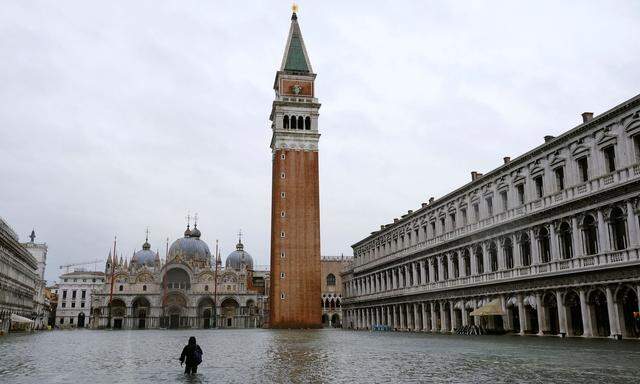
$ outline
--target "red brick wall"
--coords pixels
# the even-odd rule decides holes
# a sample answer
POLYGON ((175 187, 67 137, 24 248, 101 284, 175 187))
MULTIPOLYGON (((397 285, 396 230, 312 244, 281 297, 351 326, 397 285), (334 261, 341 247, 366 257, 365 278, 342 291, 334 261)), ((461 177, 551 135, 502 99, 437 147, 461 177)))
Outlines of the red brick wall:
POLYGON ((270 326, 274 328, 312 328, 321 327, 321 280, 319 198, 318 152, 286 150, 277 150, 274 155, 272 174, 272 214, 271 255, 270 326), (284 290, 286 299, 281 300, 281 294, 284 290), (281 231, 285 231, 285 238, 281 237, 281 231), (281 211, 285 211, 285 217, 281 217, 281 211), (281 279, 281 272, 285 272, 285 277, 281 279), (281 192, 285 192, 285 197, 281 198, 281 192), (285 257, 281 258, 281 252, 285 252, 285 257), (280 156, 285 154, 285 160, 280 156), (284 171, 285 177, 280 177, 284 171))

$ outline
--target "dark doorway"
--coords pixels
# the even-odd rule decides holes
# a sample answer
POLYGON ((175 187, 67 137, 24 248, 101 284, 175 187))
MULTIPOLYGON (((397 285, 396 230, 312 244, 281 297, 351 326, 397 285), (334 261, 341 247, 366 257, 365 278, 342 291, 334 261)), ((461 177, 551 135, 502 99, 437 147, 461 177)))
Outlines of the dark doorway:
POLYGON ((205 309, 203 313, 203 328, 208 329, 211 327, 210 320, 211 315, 211 311, 209 309, 205 309))
POLYGON ((545 333, 555 335, 559 334, 559 321, 557 303, 555 295, 551 294, 547 294, 544 299, 544 303, 548 328, 549 329, 543 330, 545 333))
POLYGON ((180 318, 178 314, 174 314, 170 315, 170 321, 169 328, 171 329, 175 329, 179 328, 179 324, 180 318))
POLYGON ((232 327, 232 318, 228 318, 227 321, 227 327, 232 327))
POLYGON ((85 317, 84 313, 80 313, 78 316, 77 327, 80 328, 84 328, 85 324, 85 317))
POLYGON ((113 329, 122 329, 122 327, 123 319, 119 318, 118 319, 114 319, 113 329))
POLYGON ((138 328, 141 329, 145 329, 146 327, 146 319, 144 318, 139 318, 138 323, 138 328))

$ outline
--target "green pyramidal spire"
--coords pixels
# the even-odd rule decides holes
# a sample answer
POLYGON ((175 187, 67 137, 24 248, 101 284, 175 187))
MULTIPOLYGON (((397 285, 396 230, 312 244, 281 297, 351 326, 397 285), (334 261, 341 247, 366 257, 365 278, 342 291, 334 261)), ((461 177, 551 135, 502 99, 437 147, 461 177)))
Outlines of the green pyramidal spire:
POLYGON ((300 28, 297 21, 297 14, 294 12, 291 19, 291 25, 284 58, 281 70, 307 73, 311 72, 311 66, 306 51, 300 28))

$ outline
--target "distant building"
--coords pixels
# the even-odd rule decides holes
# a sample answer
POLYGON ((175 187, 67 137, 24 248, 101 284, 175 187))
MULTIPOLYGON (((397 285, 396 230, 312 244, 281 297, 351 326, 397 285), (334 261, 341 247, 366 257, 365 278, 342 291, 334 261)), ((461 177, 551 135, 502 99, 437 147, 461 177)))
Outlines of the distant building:
POLYGON ((268 271, 254 270, 254 261, 239 238, 236 249, 227 256, 224 268, 218 252, 212 254, 197 225, 192 228, 188 225, 183 237, 176 239, 169 248, 166 261, 161 261, 159 253, 152 251, 147 238, 140 251, 135 252, 130 260, 114 257, 109 253, 105 267, 106 279, 94 300, 93 323, 96 327, 122 329, 192 328, 251 328, 262 327, 267 313, 266 303, 269 286, 268 271))
POLYGON ((47 325, 53 327, 55 326, 56 316, 58 302, 57 287, 57 283, 54 287, 46 287, 44 291, 45 295, 45 303, 48 303, 49 307, 48 314, 47 325))
POLYGON ((30 236, 30 242, 24 243, 22 244, 37 261, 37 274, 35 287, 34 304, 34 329, 40 329, 45 328, 48 324, 50 308, 47 296, 45 294, 45 289, 46 283, 44 276, 46 265, 46 260, 48 248, 46 243, 35 243, 35 230, 32 230, 30 236))
POLYGON ((343 305, 347 327, 367 329, 379 324, 406 331, 456 332, 473 325, 492 330, 523 334, 636 338, 640 337, 640 327, 633 315, 639 311, 640 270, 640 96, 636 96, 594 118, 592 113, 583 113, 583 123, 557 137, 547 136, 542 144, 514 159, 505 157, 502 165, 484 175, 474 172, 468 183, 438 199, 431 199, 416 210, 411 210, 353 244, 354 260, 343 276, 346 296, 343 305))
POLYGON ((103 288, 105 281, 105 276, 103 272, 78 270, 71 272, 60 275, 57 289, 58 293, 57 297, 58 301, 55 318, 56 318, 55 325, 60 328, 85 328, 90 326, 90 321, 92 298, 95 293, 103 288))
POLYGON ((323 256, 321 259, 321 274, 322 296, 322 323, 324 327, 330 327, 337 328, 342 326, 342 311, 343 289, 341 274, 351 261, 351 257, 339 256, 323 256))
POLYGON ((38 262, 20 242, 16 232, 0 217, 0 333, 6 333, 10 326, 12 314, 32 320, 36 318, 34 300, 36 296, 36 288, 38 277, 38 262))

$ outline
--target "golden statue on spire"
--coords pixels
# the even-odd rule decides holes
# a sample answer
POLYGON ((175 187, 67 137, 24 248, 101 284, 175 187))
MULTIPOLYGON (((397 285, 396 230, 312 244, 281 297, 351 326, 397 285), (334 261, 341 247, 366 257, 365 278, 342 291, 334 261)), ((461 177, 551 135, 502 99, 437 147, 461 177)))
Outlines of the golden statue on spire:
POLYGON ((298 11, 298 6, 294 1, 291 8, 292 8, 292 11, 293 13, 297 13, 298 11))

